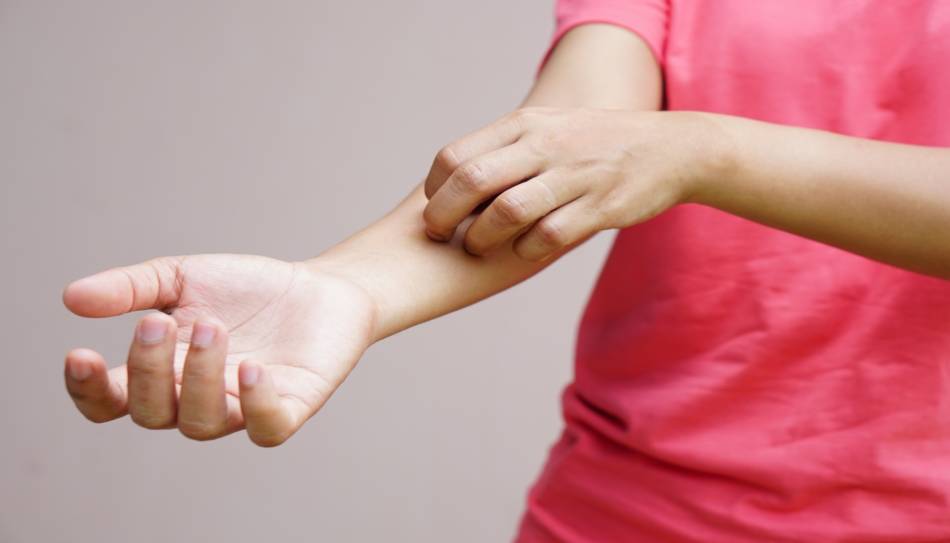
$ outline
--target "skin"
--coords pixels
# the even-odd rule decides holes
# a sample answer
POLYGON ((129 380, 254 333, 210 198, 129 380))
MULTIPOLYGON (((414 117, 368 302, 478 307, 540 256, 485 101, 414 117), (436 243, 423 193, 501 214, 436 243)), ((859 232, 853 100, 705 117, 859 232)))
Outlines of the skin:
MULTIPOLYGON (((81 414, 93 422, 105 422, 129 416, 134 423, 149 429, 177 428, 186 438, 209 440, 243 429, 254 443, 265 447, 282 444, 323 405, 372 343, 399 331, 481 300, 528 278, 548 264, 523 260, 510 250, 500 249, 481 259, 462 251, 460 239, 435 244, 425 236, 422 214, 427 199, 419 185, 388 215, 321 255, 307 261, 292 263, 257 256, 207 255, 164 257, 99 273, 68 284, 63 295, 65 306, 83 317, 109 317, 149 309, 161 310, 144 316, 135 331, 126 363, 110 370, 102 356, 89 348, 74 349, 65 357, 65 385, 81 414), (192 345, 192 338, 207 325, 215 332, 210 344, 192 345), (166 326, 163 340, 141 332, 146 323, 166 326)), ((603 24, 576 28, 562 39, 525 102, 526 106, 589 106, 620 108, 656 108, 659 103, 659 71, 645 44, 630 33, 603 24)))
POLYGON ((638 224, 677 204, 689 202, 707 205, 884 262, 942 278, 950 276, 950 149, 887 143, 721 115, 693 112, 641 112, 572 108, 523 108, 441 150, 425 182, 429 200, 424 212, 428 235, 437 241, 451 237, 462 220, 481 207, 485 208, 464 234, 464 247, 472 254, 483 255, 512 242, 516 253, 527 260, 542 261, 599 231, 638 224))
POLYGON ((148 429, 178 428, 185 436, 201 440, 219 437, 243 428, 254 442, 264 446, 280 444, 325 402, 355 364, 372 339, 375 312, 372 299, 354 283, 298 264, 254 256, 222 255, 159 258, 142 264, 109 270, 73 283, 64 292, 64 303, 74 312, 85 317, 106 317, 151 307, 169 312, 148 314, 140 320, 132 341, 126 365, 108 370, 100 354, 88 349, 74 349, 67 357, 66 386, 80 411, 93 422, 105 422, 128 414, 135 423, 148 429))
POLYGON ((706 130, 691 114, 630 112, 581 108, 523 108, 441 150, 425 183, 429 201, 424 211, 428 235, 437 241, 452 238, 458 225, 483 203, 491 202, 465 232, 464 247, 472 254, 485 255, 513 238, 515 252, 524 259, 538 261, 551 257, 555 252, 603 230, 637 224, 685 200, 696 178, 716 175, 715 154, 701 135, 706 130))
POLYGON ((64 292, 64 304, 78 316, 105 317, 151 308, 165 312, 146 315, 136 329, 126 365, 108 371, 103 357, 88 349, 74 349, 66 359, 66 386, 82 414, 98 423, 128 415, 145 428, 178 428, 187 438, 213 439, 241 429, 259 446, 280 445, 323 405, 372 343, 411 326, 477 302, 530 277, 599 230, 633 225, 680 203, 700 203, 896 265, 942 277, 950 277, 950 191, 941 190, 950 175, 948 150, 877 142, 723 116, 686 112, 656 112, 661 100, 660 70, 645 44, 630 32, 605 25, 584 25, 562 38, 521 109, 439 151, 427 179, 387 216, 318 257, 297 264, 254 256, 212 255, 160 258, 138 265, 108 270, 72 283, 64 292))

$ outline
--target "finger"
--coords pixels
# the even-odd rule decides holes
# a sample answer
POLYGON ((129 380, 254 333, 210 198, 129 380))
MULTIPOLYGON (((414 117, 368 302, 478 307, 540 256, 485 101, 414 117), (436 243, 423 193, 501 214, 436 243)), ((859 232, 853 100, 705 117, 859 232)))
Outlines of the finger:
POLYGON ((198 440, 206 440, 220 437, 228 433, 228 412, 225 389, 225 363, 228 342, 227 331, 219 322, 200 319, 193 322, 190 346, 184 362, 181 380, 181 390, 178 405, 177 422, 179 430, 186 436, 198 440))
POLYGON ((467 229, 464 242, 465 249, 472 254, 483 255, 492 251, 525 230, 537 221, 554 210, 567 204, 581 196, 585 189, 582 183, 571 182, 553 171, 547 171, 534 178, 514 186, 500 194, 492 202, 467 229))
POLYGON ((67 355, 65 365, 65 381, 67 390, 79 411, 89 420, 98 423, 106 422, 124 416, 127 412, 126 407, 125 368, 118 368, 110 373, 103 358, 97 352, 87 349, 75 349, 67 355))
POLYGON ((75 281, 65 288, 63 294, 63 302, 69 310, 78 315, 88 317, 107 317, 144 309, 163 309, 174 305, 179 298, 181 257, 164 257, 131 266, 110 269, 75 281))
POLYGON ((128 378, 128 410, 133 421, 143 427, 153 429, 174 427, 176 418, 176 400, 174 360, 177 326, 172 317, 159 313, 153 313, 142 318, 138 324, 127 362, 128 378))
POLYGON ((453 172, 466 162, 476 157, 512 144, 520 137, 523 129, 523 112, 515 111, 490 124, 441 149, 436 156, 425 181, 425 195, 431 198, 446 181, 453 172))
POLYGON ((430 199, 422 213, 430 237, 441 240, 451 239, 455 230, 460 223, 473 212, 478 205, 518 183, 539 173, 543 165, 540 157, 524 144, 514 144, 475 158, 465 163, 452 173, 448 180, 430 199))
POLYGON ((285 400, 277 392, 267 367, 252 361, 243 361, 239 369, 240 395, 241 407, 248 435, 255 444, 265 447, 272 447, 282 444, 294 433, 299 425, 298 418, 285 400))
POLYGON ((543 217, 526 232, 516 239, 513 246, 514 252, 523 259, 531 261, 542 261, 564 252, 581 243, 596 232, 600 223, 598 210, 591 204, 592 198, 581 197, 543 217))

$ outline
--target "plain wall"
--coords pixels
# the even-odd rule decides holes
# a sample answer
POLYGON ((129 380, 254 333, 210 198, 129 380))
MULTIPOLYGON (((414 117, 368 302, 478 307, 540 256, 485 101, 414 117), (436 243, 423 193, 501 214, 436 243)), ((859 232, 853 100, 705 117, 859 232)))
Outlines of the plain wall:
POLYGON ((331 402, 283 447, 260 450, 242 432, 208 444, 189 441, 176 431, 147 431, 123 419, 104 425, 89 424, 74 409, 62 386, 62 357, 71 346, 99 348, 114 365, 123 361, 136 316, 94 321, 71 316, 61 305, 60 292, 68 281, 100 269, 168 254, 236 251, 296 260, 317 254, 386 212, 422 178, 439 147, 514 108, 526 93, 552 28, 552 0, 406 0, 398 2, 0 1, 0 182, 2 186, 2 368, 0 389, 0 539, 2 543, 220 541, 327 541, 485 542, 510 540, 523 508, 524 498, 561 426, 558 395, 570 376, 576 323, 612 236, 604 233, 535 278, 486 302, 397 335, 373 347, 331 402))

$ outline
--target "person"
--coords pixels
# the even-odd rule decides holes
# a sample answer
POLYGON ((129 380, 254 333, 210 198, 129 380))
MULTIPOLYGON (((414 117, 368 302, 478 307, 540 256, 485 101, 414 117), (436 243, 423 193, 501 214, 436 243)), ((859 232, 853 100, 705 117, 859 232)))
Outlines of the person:
POLYGON ((565 428, 533 489, 517 537, 519 541, 724 541, 950 541, 950 129, 950 3, 939 0, 766 1, 559 0, 553 44, 522 107, 440 150, 425 181, 385 217, 314 259, 291 263, 253 256, 211 255, 167 257, 105 271, 69 284, 64 293, 65 306, 82 317, 105 317, 152 308, 138 323, 126 365, 110 370, 97 352, 78 348, 66 356, 66 385, 81 413, 97 423, 124 416, 147 428, 177 428, 190 439, 213 439, 241 429, 262 446, 280 445, 326 402, 369 345, 401 330, 479 301, 526 279, 601 229, 620 229, 582 318, 577 345, 575 379, 563 392, 565 428))

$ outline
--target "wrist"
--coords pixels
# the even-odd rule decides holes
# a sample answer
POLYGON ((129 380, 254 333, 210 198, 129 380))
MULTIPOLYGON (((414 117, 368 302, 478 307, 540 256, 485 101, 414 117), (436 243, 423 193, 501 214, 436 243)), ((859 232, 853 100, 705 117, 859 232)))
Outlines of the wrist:
POLYGON ((701 112, 689 112, 691 126, 687 132, 694 135, 689 142, 692 152, 685 155, 694 157, 691 161, 694 167, 687 179, 680 203, 698 203, 715 207, 727 197, 732 185, 740 170, 740 162, 736 139, 737 129, 736 125, 741 119, 724 115, 701 112))
POLYGON ((391 333, 384 330, 387 325, 386 320, 382 318, 385 314, 385 302, 381 299, 379 290, 373 288, 372 282, 358 272, 358 268, 341 258, 337 258, 332 251, 296 263, 307 272, 318 276, 329 277, 349 291, 354 301, 364 308, 370 331, 370 346, 391 333))

